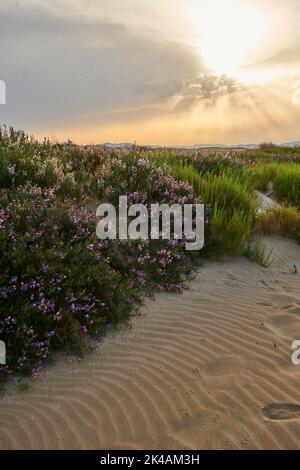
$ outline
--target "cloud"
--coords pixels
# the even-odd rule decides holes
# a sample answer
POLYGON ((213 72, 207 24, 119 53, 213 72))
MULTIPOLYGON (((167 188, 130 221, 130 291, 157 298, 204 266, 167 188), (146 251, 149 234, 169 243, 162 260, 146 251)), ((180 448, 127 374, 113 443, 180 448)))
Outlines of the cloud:
POLYGON ((58 9, 57 0, 50 9, 51 3, 45 3, 43 7, 32 1, 27 9, 20 4, 0 3, 0 22, 1 38, 0 49, 2 78, 7 84, 7 105, 1 108, 0 120, 20 127, 32 129, 94 125, 150 118, 162 112, 185 112, 202 100, 209 101, 212 105, 221 95, 234 93, 239 86, 229 77, 217 77, 209 75, 199 56, 192 48, 176 42, 149 38, 131 27, 99 18, 93 19, 68 11, 58 9))
POLYGON ((194 80, 188 80, 184 83, 180 92, 179 100, 173 109, 173 112, 185 112, 196 106, 201 100, 211 105, 215 104, 220 97, 233 94, 243 89, 242 85, 234 79, 225 75, 219 76, 204 74, 194 80))
POLYGON ((100 19, 92 20, 78 16, 63 17, 39 6, 32 7, 28 10, 21 7, 7 8, 0 3, 0 19, 1 41, 0 47, 1 65, 1 78, 7 83, 7 103, 0 121, 5 120, 9 123, 35 127, 55 124, 69 126, 83 122, 95 123, 111 119, 122 114, 120 110, 130 109, 132 115, 136 107, 138 115, 149 106, 149 113, 153 114, 153 106, 158 105, 178 91, 182 82, 191 79, 205 69, 198 57, 189 48, 174 42, 150 40, 121 24, 111 23, 100 19))
POLYGON ((251 64, 252 67, 262 67, 279 66, 283 65, 287 66, 293 63, 299 63, 299 57, 300 40, 294 43, 294 44, 280 50, 266 58, 261 61, 251 64))

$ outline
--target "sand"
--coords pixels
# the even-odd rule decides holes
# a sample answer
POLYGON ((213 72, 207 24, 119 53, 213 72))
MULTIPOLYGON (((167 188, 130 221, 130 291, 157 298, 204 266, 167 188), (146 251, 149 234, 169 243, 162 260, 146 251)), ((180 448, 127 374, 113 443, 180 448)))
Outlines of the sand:
POLYGON ((274 200, 262 193, 258 191, 255 191, 256 198, 259 206, 258 213, 266 212, 267 210, 271 209, 275 209, 281 206, 280 205, 280 204, 274 200))
POLYGON ((62 356, 55 365, 47 368, 42 377, 27 392, 21 392, 12 384, 0 402, 0 449, 290 449, 300 449, 300 367, 291 363, 291 341, 300 338, 300 274, 293 273, 293 265, 297 264, 300 273, 300 248, 295 242, 278 238, 269 238, 264 241, 274 248, 274 262, 270 268, 264 269, 242 257, 227 261, 210 263, 200 268, 198 275, 183 295, 161 293, 155 301, 147 301, 141 315, 133 317, 130 329, 123 327, 107 334, 98 350, 87 356, 83 362, 74 359, 71 363, 62 356))

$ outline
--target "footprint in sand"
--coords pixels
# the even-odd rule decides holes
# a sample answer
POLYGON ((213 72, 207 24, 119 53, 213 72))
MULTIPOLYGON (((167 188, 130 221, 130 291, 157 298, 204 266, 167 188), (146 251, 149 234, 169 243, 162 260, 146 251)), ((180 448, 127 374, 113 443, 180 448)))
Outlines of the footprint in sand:
POLYGON ((271 404, 264 407, 263 409, 263 413, 266 418, 272 420, 289 420, 300 419, 300 405, 295 404, 275 403, 276 404, 271 404))

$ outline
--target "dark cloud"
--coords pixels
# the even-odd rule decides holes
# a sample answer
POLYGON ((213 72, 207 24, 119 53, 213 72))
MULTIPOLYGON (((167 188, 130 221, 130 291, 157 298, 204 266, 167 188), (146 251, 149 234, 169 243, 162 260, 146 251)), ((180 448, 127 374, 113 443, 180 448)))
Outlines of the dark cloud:
POLYGON ((78 123, 92 116, 96 119, 109 112, 117 111, 123 108, 142 107, 157 102, 164 93, 164 84, 171 83, 175 76, 181 81, 196 75, 199 70, 199 63, 189 49, 175 43, 157 42, 142 38, 122 25, 98 21, 94 22, 79 18, 68 19, 51 14, 47 11, 37 8, 27 11, 21 7, 2 11, 0 6, 0 21, 1 41, 0 45, 1 67, 1 78, 7 83, 7 106, 1 109, 5 118, 11 122, 17 121, 29 125, 58 123, 71 124, 78 123))
POLYGON ((1 65, 0 76, 7 84, 7 105, 1 108, 0 122, 5 122, 21 127, 34 129, 57 126, 90 125, 120 121, 126 117, 130 119, 140 119, 160 112, 163 105, 167 111, 169 101, 178 96, 180 101, 174 111, 184 111, 193 106, 201 99, 208 100, 213 103, 221 96, 236 90, 236 84, 227 77, 213 77, 205 74, 206 70, 199 58, 191 49, 175 42, 160 41, 144 37, 123 25, 100 20, 92 20, 79 16, 72 16, 69 12, 46 9, 33 3, 30 8, 25 8, 18 4, 0 4, 0 26, 1 36, 0 49, 1 65))

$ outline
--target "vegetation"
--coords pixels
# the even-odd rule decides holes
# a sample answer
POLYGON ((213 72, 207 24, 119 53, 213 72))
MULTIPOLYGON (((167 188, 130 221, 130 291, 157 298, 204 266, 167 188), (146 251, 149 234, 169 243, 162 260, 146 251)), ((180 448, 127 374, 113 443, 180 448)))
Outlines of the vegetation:
POLYGON ((252 176, 253 185, 256 189, 263 192, 267 191, 270 183, 273 183, 276 177, 278 169, 278 163, 261 163, 252 167, 248 170, 250 179, 252 176))
POLYGON ((274 151, 272 150, 276 149, 277 145, 272 142, 261 142, 259 146, 261 150, 269 150, 274 151))
MULTIPOLYGON (((180 291, 199 260, 199 256, 218 256, 239 253, 246 240, 255 230, 265 233, 278 233, 300 239, 300 150, 267 145, 255 150, 218 152, 174 150, 154 150, 138 147, 118 149, 109 149, 98 146, 78 146, 71 143, 53 144, 47 140, 41 143, 21 132, 5 128, 0 131, 0 339, 6 342, 8 354, 6 365, 0 365, 0 376, 6 378, 13 373, 31 373, 33 378, 38 376, 42 364, 56 350, 82 351, 89 335, 98 336, 106 325, 127 320, 145 296, 162 289, 180 291), (184 241, 150 240, 123 241, 117 240, 101 241, 95 235, 95 209, 101 200, 117 204, 120 195, 127 195, 129 204, 142 203, 148 206, 155 202, 171 204, 198 203, 202 201, 206 204, 205 247, 200 253, 185 251, 184 241), (297 207, 283 206, 258 215, 254 189, 266 190, 270 182, 274 184, 275 196, 279 201, 286 201, 297 207)), ((246 246, 244 254, 264 267, 270 264, 270 255, 262 245, 252 243, 246 246)))
POLYGON ((33 379, 38 375, 40 366, 54 350, 66 349, 73 351, 82 351, 87 334, 98 335, 106 324, 126 320, 144 296, 161 289, 180 291, 184 282, 193 269, 195 255, 185 250, 183 242, 157 240, 150 242, 142 240, 126 242, 116 240, 102 241, 97 238, 95 232, 96 223, 95 212, 87 209, 87 202, 105 200, 115 202, 119 194, 127 194, 129 202, 166 202, 170 203, 199 202, 193 188, 185 182, 181 182, 143 158, 142 150, 109 152, 102 149, 80 148, 69 143, 62 145, 53 145, 46 141, 41 144, 19 132, 3 130, 0 135, 1 186, 0 193, 0 339, 6 343, 8 364, 0 366, 0 376, 6 377, 14 372, 31 372, 33 379))
POLYGON ((268 235, 273 234, 278 234, 290 237, 300 241, 300 212, 296 208, 287 206, 280 207, 271 209, 264 213, 260 214, 257 222, 257 226, 259 230, 263 233, 268 235))
POLYGON ((266 246, 262 244, 258 239, 257 241, 250 243, 249 242, 243 252, 244 256, 245 256, 251 261, 255 262, 261 266, 265 268, 269 268, 273 261, 271 257, 272 255, 272 250, 271 250, 267 252, 267 250, 266 246))
POLYGON ((276 193, 280 199, 292 205, 294 205, 300 209, 300 165, 296 164, 286 164, 279 166, 276 176, 274 180, 274 186, 276 193))
POLYGON ((212 255, 233 254, 237 252, 241 244, 250 235, 255 219, 255 213, 256 207, 255 200, 251 192, 252 178, 247 172, 242 179, 241 172, 234 173, 235 165, 231 167, 231 175, 226 165, 222 166, 224 171, 220 172, 221 165, 216 161, 216 174, 214 174, 214 165, 202 165, 210 168, 209 172, 199 171, 193 161, 189 164, 186 162, 179 162, 174 158, 170 161, 170 156, 164 160, 159 156, 159 164, 168 164, 173 171, 177 178, 188 182, 202 198, 210 209, 210 222, 207 227, 206 232, 206 252, 212 255))

